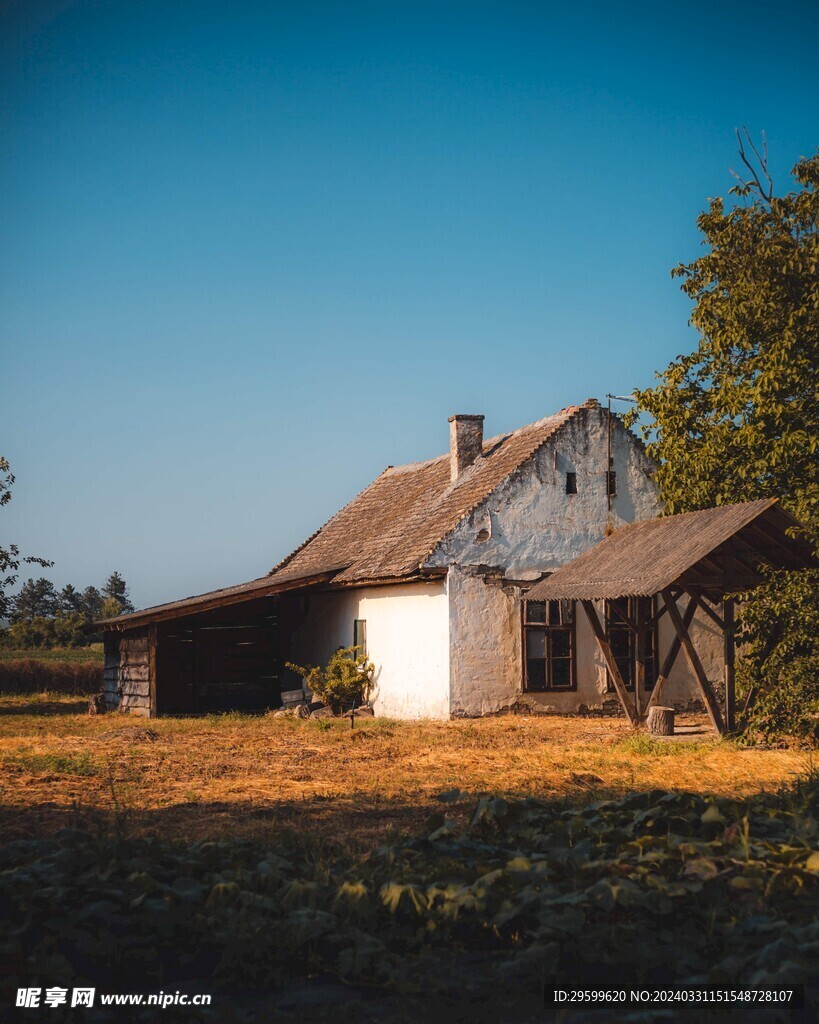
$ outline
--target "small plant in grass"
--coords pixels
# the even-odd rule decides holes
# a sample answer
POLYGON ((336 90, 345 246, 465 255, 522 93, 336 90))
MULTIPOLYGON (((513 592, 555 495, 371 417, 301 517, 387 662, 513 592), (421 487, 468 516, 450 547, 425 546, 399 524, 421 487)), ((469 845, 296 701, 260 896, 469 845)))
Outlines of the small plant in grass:
POLYGON ((88 752, 74 754, 30 753, 22 752, 15 755, 9 755, 4 758, 4 764, 9 767, 16 767, 35 774, 51 774, 85 776, 92 776, 98 774, 98 767, 88 752))
POLYGON ((359 646, 336 649, 325 667, 306 667, 287 662, 287 667, 304 678, 307 688, 319 699, 329 706, 336 713, 353 704, 360 705, 366 702, 372 689, 375 667, 364 655, 359 646))

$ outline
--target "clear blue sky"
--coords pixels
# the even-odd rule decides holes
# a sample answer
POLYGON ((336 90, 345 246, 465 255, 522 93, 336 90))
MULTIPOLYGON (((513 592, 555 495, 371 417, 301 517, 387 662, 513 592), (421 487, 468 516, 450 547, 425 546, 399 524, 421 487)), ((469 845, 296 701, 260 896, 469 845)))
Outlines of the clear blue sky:
POLYGON ((18 479, 13 502, 0 512, 2 537, 55 560, 52 579, 81 586, 121 570, 140 606, 261 575, 388 465, 430 457, 446 449, 448 414, 484 412, 489 433, 504 431, 591 396, 628 392, 693 344, 687 304, 668 271, 700 250, 694 219, 708 198, 730 188, 736 125, 767 131, 775 178, 782 189, 792 164, 819 144, 819 6, 812 2, 734 3, 335 2, 124 0, 15 0, 0 7, 3 217, 0 241, 1 441, 18 479))

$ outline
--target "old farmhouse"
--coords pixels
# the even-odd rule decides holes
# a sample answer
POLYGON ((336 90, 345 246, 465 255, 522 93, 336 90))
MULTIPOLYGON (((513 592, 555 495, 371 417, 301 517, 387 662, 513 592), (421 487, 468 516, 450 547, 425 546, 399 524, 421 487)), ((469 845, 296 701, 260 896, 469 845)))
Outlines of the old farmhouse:
POLYGON ((593 399, 509 433, 484 439, 482 415, 451 416, 449 452, 435 459, 388 469, 289 556, 257 580, 103 621, 106 704, 140 714, 191 713, 214 709, 279 707, 281 693, 301 684, 284 663, 324 663, 337 647, 360 644, 377 668, 373 704, 377 714, 399 718, 474 716, 517 708, 566 713, 615 705, 637 720, 661 683, 664 702, 685 706, 704 697, 706 706, 727 679, 730 688, 733 659, 728 605, 721 616, 715 609, 726 593, 760 581, 755 566, 763 559, 795 568, 811 563, 808 550, 785 534, 792 521, 772 500, 714 510, 703 534, 699 520, 672 516, 660 521, 653 466, 637 438, 593 399), (676 531, 636 537, 628 523, 677 523, 676 531), (646 583, 628 570, 639 554, 646 583), (631 555, 622 552, 623 535, 631 536, 631 555), (607 566, 602 580, 593 572, 596 564, 607 566))

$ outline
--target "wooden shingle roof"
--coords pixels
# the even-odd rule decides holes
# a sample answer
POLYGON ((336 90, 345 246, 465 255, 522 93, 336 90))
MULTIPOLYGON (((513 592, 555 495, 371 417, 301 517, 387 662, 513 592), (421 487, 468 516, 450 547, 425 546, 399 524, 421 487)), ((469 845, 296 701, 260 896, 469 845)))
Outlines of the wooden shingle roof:
POLYGON ((571 418, 588 410, 586 406, 572 406, 526 427, 483 441, 483 454, 452 483, 450 479, 449 453, 429 461, 389 468, 297 550, 272 570, 271 575, 275 581, 293 580, 335 570, 334 583, 352 583, 404 577, 418 571, 441 540, 492 491, 524 463, 571 418))

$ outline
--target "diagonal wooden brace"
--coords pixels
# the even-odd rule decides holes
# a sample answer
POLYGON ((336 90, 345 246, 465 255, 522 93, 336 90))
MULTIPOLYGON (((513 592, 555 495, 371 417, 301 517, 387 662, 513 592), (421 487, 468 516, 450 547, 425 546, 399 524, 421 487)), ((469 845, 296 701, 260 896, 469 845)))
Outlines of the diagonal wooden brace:
POLYGON ((716 731, 721 735, 726 731, 721 711, 716 696, 706 675, 690 635, 689 630, 680 615, 679 610, 670 592, 666 589, 661 592, 670 619, 679 638, 689 664, 697 679, 710 717, 716 731))
MULTIPOLYGON (((659 703, 662 689, 669 677, 678 655, 681 647, 679 636, 675 634, 662 664, 650 697, 644 709, 644 718, 646 717, 650 708, 659 703)), ((687 629, 692 622, 698 604, 697 600, 692 598, 689 602, 683 617, 684 623, 687 629)), ((663 611, 667 611, 664 606, 663 611)))
POLYGON ((636 726, 640 720, 635 707, 630 700, 603 627, 592 601, 582 599, 581 603, 591 627, 620 701, 626 715, 632 725, 636 726))

